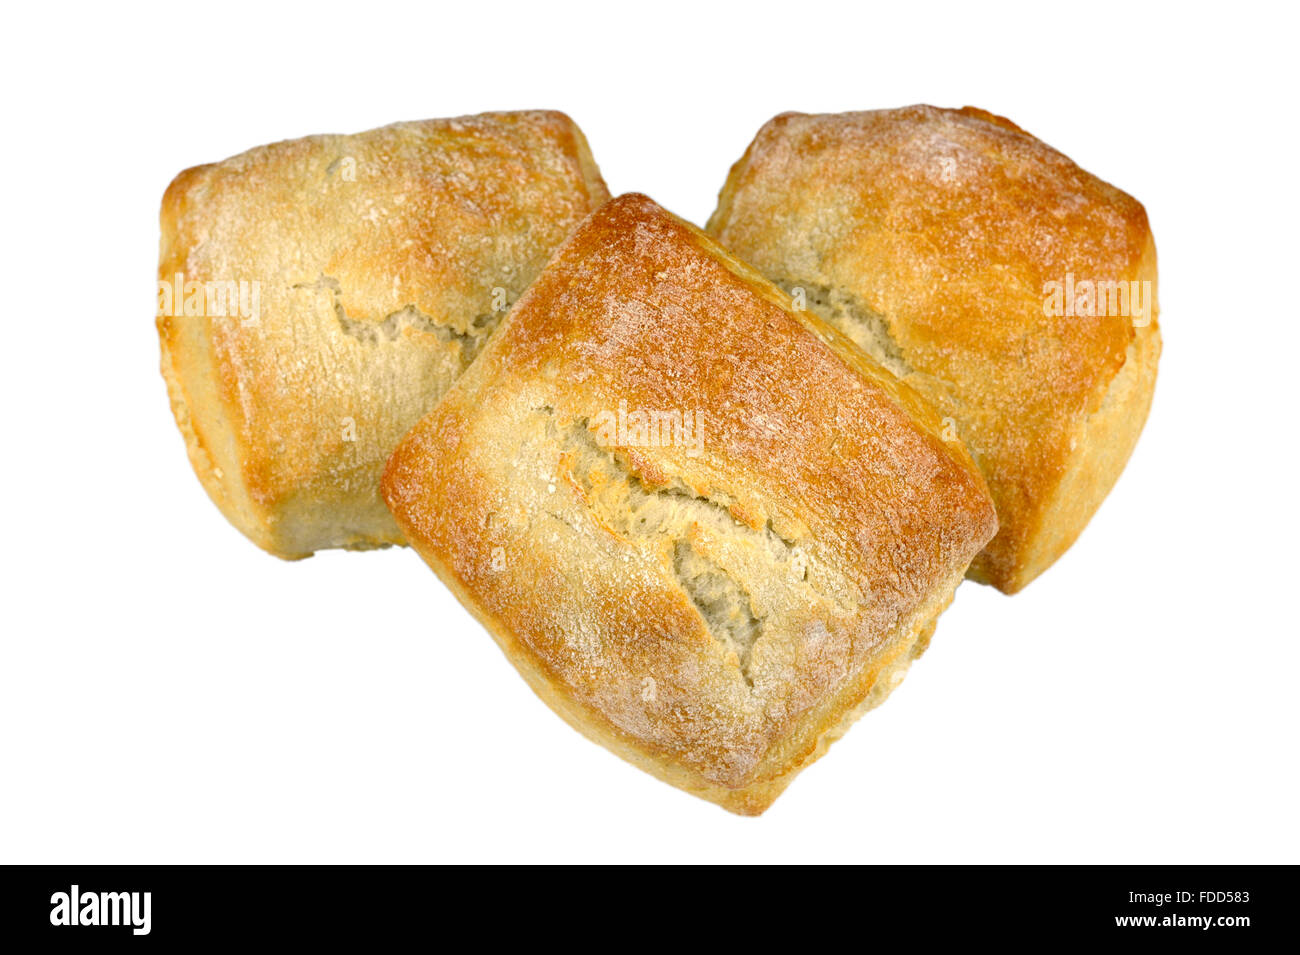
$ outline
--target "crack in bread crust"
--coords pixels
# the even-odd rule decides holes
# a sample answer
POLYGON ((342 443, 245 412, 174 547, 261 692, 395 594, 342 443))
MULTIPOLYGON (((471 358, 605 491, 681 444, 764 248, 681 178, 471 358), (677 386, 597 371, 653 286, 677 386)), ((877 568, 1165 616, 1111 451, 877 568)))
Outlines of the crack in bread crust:
POLYGON ((713 637, 733 655, 748 687, 753 690, 753 678, 750 668, 754 644, 762 635, 763 621, 755 615, 748 594, 740 583, 723 567, 697 551, 688 540, 680 539, 674 544, 673 565, 678 581, 700 614, 713 637))
POLYGON ((407 304, 377 320, 356 319, 348 315, 343 304, 343 292, 339 279, 323 274, 316 282, 295 284, 291 287, 296 290, 325 291, 331 294, 334 313, 343 332, 356 340, 373 345, 395 340, 406 327, 422 333, 434 335, 446 343, 455 343, 461 345, 460 360, 462 368, 468 367, 479 350, 501 320, 505 310, 477 315, 469 324, 468 330, 463 331, 451 325, 439 322, 412 304, 407 304))
POLYGON ((770 516, 757 529, 734 516, 731 496, 714 488, 708 495, 696 493, 677 478, 660 485, 650 483, 618 450, 600 446, 584 418, 563 428, 548 420, 548 439, 561 449, 559 470, 576 490, 595 524, 625 541, 664 539, 672 543, 671 563, 678 584, 699 613, 708 632, 737 667, 749 688, 754 689, 754 648, 764 637, 766 614, 755 611, 752 589, 762 581, 778 580, 802 598, 826 605, 837 616, 850 616, 871 599, 853 587, 842 571, 812 559, 800 542, 778 533, 770 516), (736 555, 742 543, 759 556, 757 567, 742 568, 736 555), (728 538, 733 544, 719 550, 714 542, 728 538))
POLYGON ((898 378, 905 378, 915 372, 893 335, 887 317, 872 309, 855 296, 841 289, 802 280, 777 278, 774 283, 792 296, 802 289, 808 307, 821 318, 834 326, 898 378))

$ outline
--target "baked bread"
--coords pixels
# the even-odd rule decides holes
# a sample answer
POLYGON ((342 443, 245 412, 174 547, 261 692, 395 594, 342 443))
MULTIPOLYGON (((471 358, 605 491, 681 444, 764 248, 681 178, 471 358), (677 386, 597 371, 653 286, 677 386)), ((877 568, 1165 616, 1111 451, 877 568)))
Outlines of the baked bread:
POLYGON ((972 565, 971 577, 1016 592, 1049 566, 1073 543, 1120 474, 1139 436, 1151 402, 1161 344, 1157 321, 1155 249, 1143 206, 1004 119, 973 108, 956 111, 918 106, 904 109, 829 115, 782 114, 764 126, 728 178, 707 231, 733 252, 790 292, 931 401, 972 452, 989 484, 999 514, 999 533, 972 565))
POLYGON ((220 163, 189 169, 173 180, 162 201, 158 321, 164 376, 193 467, 212 499, 231 522, 258 545, 284 558, 298 558, 327 547, 368 548, 403 541, 377 491, 384 464, 402 435, 430 409, 476 354, 503 312, 519 296, 570 230, 609 196, 579 128, 560 112, 516 112, 398 124, 351 136, 317 136, 260 147, 220 163))
POLYGON ((667 782, 740 813, 758 814, 861 713, 882 700, 903 676, 973 557, 995 532, 996 518, 982 479, 959 441, 945 442, 934 410, 839 335, 694 228, 634 193, 612 201, 581 225, 519 301, 473 366, 397 447, 383 479, 384 496, 408 540, 489 631, 535 691, 580 732, 667 782))

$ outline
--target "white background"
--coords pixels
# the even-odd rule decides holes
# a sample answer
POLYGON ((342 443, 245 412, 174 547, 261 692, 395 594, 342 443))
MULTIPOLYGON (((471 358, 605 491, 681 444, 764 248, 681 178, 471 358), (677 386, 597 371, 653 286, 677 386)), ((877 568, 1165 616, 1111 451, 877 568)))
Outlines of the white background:
POLYGON ((1300 862, 1297 820, 1296 450, 1296 185, 1294 13, 1235 4, 1202 13, 1130 5, 923 8, 921 4, 669 4, 388 5, 370 1, 282 10, 273 4, 162 5, 150 13, 28 5, 6 11, 3 249, 5 266, 3 643, 0 647, 0 862, 400 861, 404 860, 1300 862), (224 522, 191 472, 160 379, 154 322, 158 200, 176 171, 272 140, 492 109, 560 108, 583 126, 612 192, 645 191, 682 216, 703 223, 728 169, 763 122, 778 112, 881 108, 916 103, 979 106, 1007 116, 1146 204, 1158 243, 1164 352, 1153 413, 1127 472, 1077 545, 1046 575, 1014 599, 966 583, 926 655, 887 704, 864 719, 759 819, 741 819, 665 786, 577 736, 532 695, 494 645, 411 552, 337 553, 286 564, 259 551, 224 522))

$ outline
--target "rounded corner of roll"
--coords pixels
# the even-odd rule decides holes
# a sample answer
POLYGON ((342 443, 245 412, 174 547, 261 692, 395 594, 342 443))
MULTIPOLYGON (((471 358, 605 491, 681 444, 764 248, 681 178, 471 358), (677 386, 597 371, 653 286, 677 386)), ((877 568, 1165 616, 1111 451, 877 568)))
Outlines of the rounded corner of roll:
POLYGON ((207 173, 213 164, 201 164, 184 169, 175 175, 164 190, 160 203, 160 218, 165 222, 170 218, 174 217, 186 200, 191 191, 207 173))

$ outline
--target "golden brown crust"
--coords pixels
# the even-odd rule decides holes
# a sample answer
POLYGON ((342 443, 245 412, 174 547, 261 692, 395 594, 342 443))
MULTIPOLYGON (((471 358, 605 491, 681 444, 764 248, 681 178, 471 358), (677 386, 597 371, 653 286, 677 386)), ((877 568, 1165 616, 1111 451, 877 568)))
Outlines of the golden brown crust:
POLYGON ((737 812, 758 813, 864 709, 883 697, 921 646, 971 558, 993 534, 997 522, 983 482, 960 441, 944 442, 937 417, 918 398, 813 316, 794 312, 787 297, 702 234, 642 196, 628 194, 606 205, 575 232, 509 315, 475 364, 399 445, 384 476, 383 495, 411 543, 492 634, 534 689, 571 724, 628 760, 667 781, 737 812), (636 413, 693 420, 695 431, 635 431, 636 413))
POLYGON ((282 557, 302 557, 322 547, 370 547, 403 542, 377 491, 380 474, 392 448, 470 362, 504 309, 513 303, 571 229, 609 196, 581 133, 561 112, 498 113, 398 124, 351 136, 317 136, 260 147, 220 163, 185 170, 169 187, 162 203, 159 282, 245 283, 247 309, 233 317, 188 314, 175 294, 157 321, 170 399, 197 475, 228 519, 262 547, 282 557))
POLYGON ((1137 201, 1098 179, 1003 118, 969 107, 959 112, 919 106, 896 110, 832 115, 783 114, 765 125, 729 176, 707 231, 785 288, 802 287, 818 309, 950 418, 987 477, 999 514, 1000 532, 972 566, 972 576, 1014 593, 1052 563, 1076 538, 1122 469, 1146 418, 1160 349, 1154 249, 1145 212, 1137 201), (1045 315, 1046 283, 1150 281, 1152 307, 1141 326, 1126 316, 1045 315))

